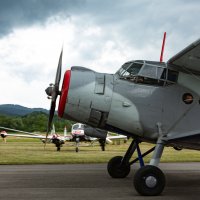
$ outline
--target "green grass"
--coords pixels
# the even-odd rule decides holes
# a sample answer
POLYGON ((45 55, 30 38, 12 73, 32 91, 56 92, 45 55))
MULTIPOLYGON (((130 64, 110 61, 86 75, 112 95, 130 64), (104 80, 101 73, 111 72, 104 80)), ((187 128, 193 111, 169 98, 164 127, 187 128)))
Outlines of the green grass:
MULTIPOLYGON (((60 152, 57 152, 55 146, 52 144, 47 144, 44 151, 44 144, 40 140, 32 139, 27 139, 15 138, 9 137, 11 138, 7 138, 7 143, 0 142, 0 164, 53 164, 76 163, 107 163, 113 156, 117 156, 119 155, 123 156, 129 145, 130 141, 125 144, 121 141, 121 145, 106 145, 106 151, 101 151, 100 146, 86 146, 86 144, 81 145, 79 148, 80 149, 79 153, 75 153, 75 147, 68 143, 62 147, 60 152)), ((200 151, 189 150, 175 151, 173 148, 167 147, 164 151, 161 162, 200 162, 200 151)), ((145 143, 141 145, 142 152, 144 152, 153 146, 153 145, 145 143)), ((148 162, 152 154, 151 154, 145 158, 145 162, 148 162)))

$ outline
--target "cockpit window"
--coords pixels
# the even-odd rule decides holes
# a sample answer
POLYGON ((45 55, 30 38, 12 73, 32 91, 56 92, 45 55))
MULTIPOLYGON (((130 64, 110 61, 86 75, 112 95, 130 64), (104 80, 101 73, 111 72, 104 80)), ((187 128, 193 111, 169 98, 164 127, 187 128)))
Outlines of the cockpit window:
POLYGON ((126 72, 127 68, 132 64, 130 63, 126 63, 123 65, 122 66, 116 73, 117 74, 120 76, 124 76, 122 75, 126 72))
POLYGON ((178 73, 178 72, 170 70, 171 69, 166 68, 166 66, 161 64, 157 62, 145 61, 133 61, 135 62, 130 62, 126 63, 120 68, 116 74, 120 76, 118 78, 130 81, 135 83, 142 84, 151 85, 155 85, 160 86, 173 84, 177 81, 178 73))
POLYGON ((137 75, 139 72, 143 64, 139 63, 134 63, 127 69, 127 73, 129 73, 126 75, 132 76, 137 75))
POLYGON ((125 78, 129 79, 134 76, 138 74, 143 64, 144 63, 132 62, 128 62, 130 63, 125 63, 119 70, 117 73, 120 77, 121 78, 125 78))
POLYGON ((80 129, 79 128, 79 125, 77 124, 75 125, 73 125, 73 129, 76 130, 80 129))
POLYGON ((84 129, 84 125, 82 124, 81 123, 80 129, 84 129))
POLYGON ((163 74, 164 68, 162 67, 156 67, 152 65, 144 65, 142 69, 140 70, 139 75, 142 76, 156 79, 160 79, 162 74, 163 74))

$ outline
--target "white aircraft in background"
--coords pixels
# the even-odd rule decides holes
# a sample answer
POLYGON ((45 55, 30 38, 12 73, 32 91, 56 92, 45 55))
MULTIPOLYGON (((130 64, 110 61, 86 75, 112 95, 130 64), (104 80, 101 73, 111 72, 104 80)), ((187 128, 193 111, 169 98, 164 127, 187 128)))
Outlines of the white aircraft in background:
POLYGON ((111 136, 103 137, 100 135, 102 137, 98 137, 100 132, 102 132, 102 130, 95 129, 79 123, 77 123, 73 125, 71 130, 71 134, 68 134, 65 126, 64 131, 64 135, 62 136, 57 133, 56 134, 54 124, 50 134, 46 139, 46 136, 36 133, 32 133, 24 131, 9 128, 0 126, 1 131, 0 134, 4 141, 5 143, 6 141, 6 137, 9 136, 19 137, 30 138, 35 138, 39 139, 44 143, 52 143, 56 145, 57 151, 60 151, 62 145, 66 143, 67 142, 75 142, 76 152, 80 151, 79 150, 79 143, 83 141, 93 143, 98 140, 103 152, 105 149, 105 143, 112 143, 112 140, 121 139, 127 140, 127 137, 122 135, 115 136, 111 136), (12 133, 7 133, 5 130, 11 131, 18 132, 17 134, 12 133), (90 135, 92 134, 95 133, 97 137, 91 137, 90 135), (24 133, 22 134, 18 134, 19 133, 24 133))
POLYGON ((96 129, 81 123, 77 123, 73 125, 71 130, 72 140, 73 141, 75 141, 76 148, 76 152, 80 151, 79 150, 79 143, 82 141, 88 141, 92 143, 96 141, 99 141, 99 143, 102 149, 102 151, 105 151, 105 144, 108 143, 112 144, 112 140, 121 139, 127 140, 127 136, 122 135, 108 136, 106 131, 100 129, 96 129), (102 136, 101 132, 106 132, 106 134, 102 134, 105 136, 102 136), (96 137, 93 136, 95 135, 96 137))

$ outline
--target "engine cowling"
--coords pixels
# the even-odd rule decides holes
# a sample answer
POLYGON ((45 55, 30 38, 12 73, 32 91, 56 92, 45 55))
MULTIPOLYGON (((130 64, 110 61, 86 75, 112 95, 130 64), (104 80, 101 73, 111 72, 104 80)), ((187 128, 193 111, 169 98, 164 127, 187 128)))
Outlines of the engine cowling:
MULTIPOLYGON (((112 97, 113 87, 113 75, 101 73, 98 73, 92 70, 82 67, 73 67, 66 72, 64 77, 61 95, 58 109, 58 113, 59 117, 68 119, 90 125, 92 127, 104 129, 108 116, 110 109, 112 97)), ((96 131, 95 135, 99 135, 96 131)))

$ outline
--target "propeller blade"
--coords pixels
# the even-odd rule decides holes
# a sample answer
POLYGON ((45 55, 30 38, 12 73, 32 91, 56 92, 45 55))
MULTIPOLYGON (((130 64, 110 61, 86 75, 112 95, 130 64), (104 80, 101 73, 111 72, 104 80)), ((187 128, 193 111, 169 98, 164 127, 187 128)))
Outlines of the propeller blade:
POLYGON ((61 77, 62 65, 62 61, 63 49, 62 49, 60 54, 57 70, 56 75, 55 82, 54 86, 53 84, 50 84, 50 87, 49 87, 45 90, 47 94, 48 95, 52 97, 51 100, 51 105, 49 113, 49 117, 48 121, 46 137, 45 142, 45 147, 46 145, 47 139, 52 127, 52 123, 55 111, 56 103, 57 96, 60 94, 59 90, 59 86, 61 77))
POLYGON ((54 115, 56 104, 57 103, 52 101, 51 104, 51 108, 49 112, 49 117, 47 129, 47 134, 50 133, 50 132, 52 128, 52 123, 54 115))
POLYGON ((63 49, 62 49, 60 54, 59 61, 56 74, 55 85, 59 86, 60 81, 61 77, 62 63, 62 61, 63 49))

